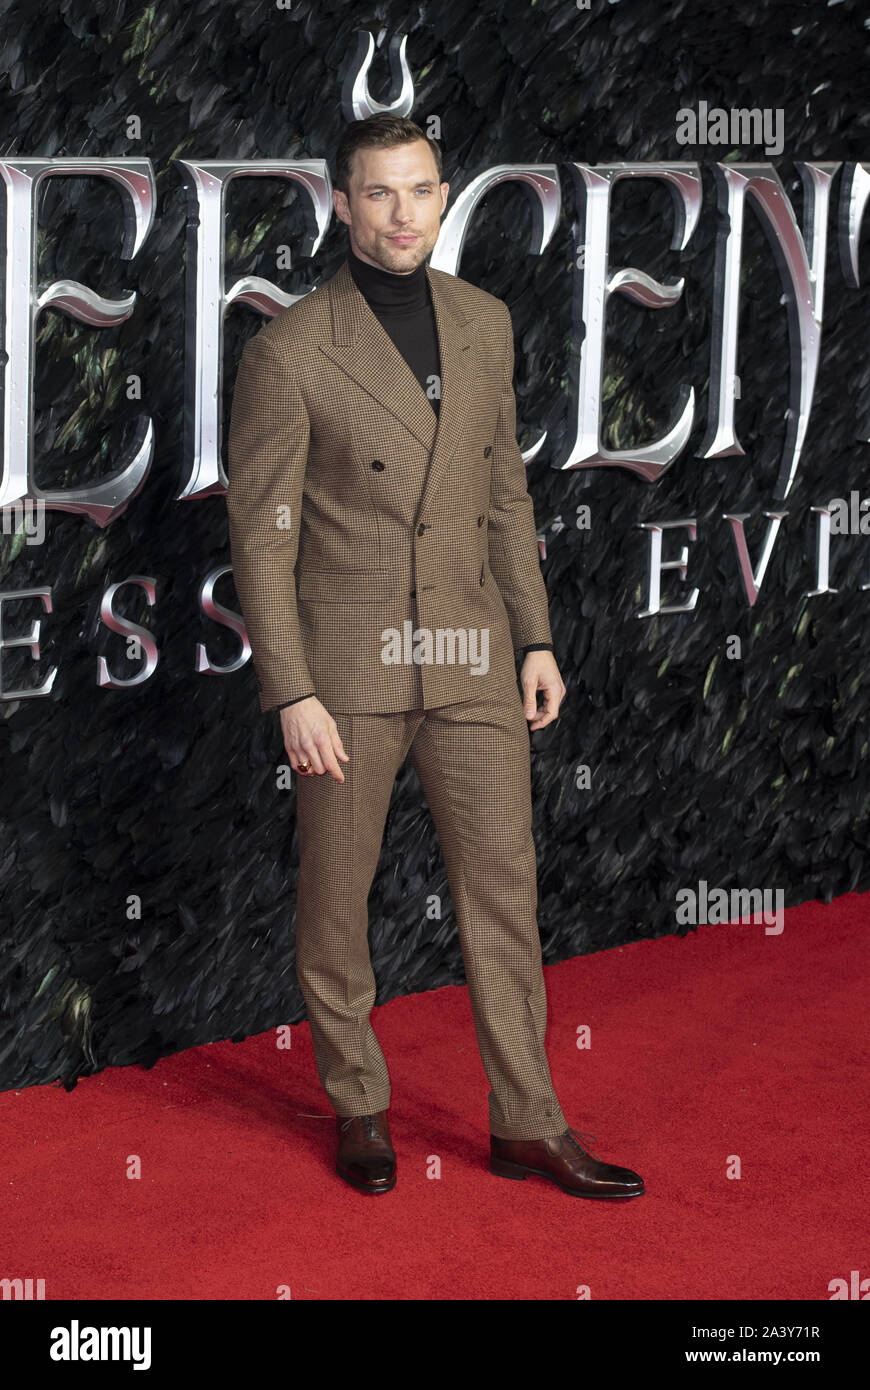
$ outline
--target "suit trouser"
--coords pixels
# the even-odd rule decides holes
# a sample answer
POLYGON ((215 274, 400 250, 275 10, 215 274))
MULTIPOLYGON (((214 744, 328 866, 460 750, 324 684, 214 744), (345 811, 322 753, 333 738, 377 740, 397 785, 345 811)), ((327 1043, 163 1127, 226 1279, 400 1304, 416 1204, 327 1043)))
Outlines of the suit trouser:
POLYGON ((387 1110, 391 1092, 387 1067, 369 1018, 377 990, 368 948, 368 896, 379 859, 386 816, 396 775, 409 753, 430 807, 444 858, 456 918, 480 1055, 489 1083, 489 1132, 504 1138, 535 1138, 564 1133, 567 1124, 552 1084, 545 1048, 547 1006, 537 919, 537 872, 532 827, 529 732, 519 688, 448 706, 386 714, 332 713, 350 762, 339 762, 346 781, 338 784, 329 773, 297 777, 297 823, 300 856, 296 919, 296 970, 307 1009, 318 1075, 336 1113, 344 1117, 387 1110))

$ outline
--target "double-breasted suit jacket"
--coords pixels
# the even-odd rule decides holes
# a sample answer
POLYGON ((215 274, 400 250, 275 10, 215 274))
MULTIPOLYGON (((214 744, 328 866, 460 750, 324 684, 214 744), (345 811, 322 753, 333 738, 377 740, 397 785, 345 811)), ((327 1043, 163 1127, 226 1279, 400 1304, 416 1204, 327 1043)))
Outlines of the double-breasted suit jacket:
POLYGON ((227 500, 232 566, 265 711, 313 692, 330 712, 387 713, 421 707, 430 708, 517 688, 514 649, 552 641, 533 510, 516 436, 511 315, 503 302, 460 278, 426 267, 439 339, 442 395, 438 417, 418 380, 356 286, 346 260, 331 278, 273 318, 247 342, 238 371, 230 419, 227 500), (451 637, 438 649, 437 633, 476 632, 479 655, 487 631, 488 661, 450 659, 451 637), (422 629, 432 634, 431 660, 409 660, 406 639, 422 629), (403 634, 404 660, 388 659, 385 633, 403 634))

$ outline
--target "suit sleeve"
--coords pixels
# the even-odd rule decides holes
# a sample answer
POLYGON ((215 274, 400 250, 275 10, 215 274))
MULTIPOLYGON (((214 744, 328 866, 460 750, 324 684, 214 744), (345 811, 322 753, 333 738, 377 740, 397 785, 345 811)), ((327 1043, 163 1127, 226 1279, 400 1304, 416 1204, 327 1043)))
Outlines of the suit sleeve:
POLYGON ((260 688, 260 705, 263 712, 312 692, 314 687, 300 638, 294 571, 298 548, 301 507, 310 431, 305 403, 288 363, 260 331, 247 343, 238 370, 232 403, 228 443, 228 488, 226 498, 233 574, 260 688))
POLYGON ((504 306, 505 364, 499 413, 493 449, 488 526, 489 565, 506 607, 515 649, 546 644, 552 649, 552 637, 549 623, 547 594, 540 566, 533 503, 527 489, 525 466, 516 438, 516 408, 513 387, 514 352, 512 323, 508 309, 504 306))

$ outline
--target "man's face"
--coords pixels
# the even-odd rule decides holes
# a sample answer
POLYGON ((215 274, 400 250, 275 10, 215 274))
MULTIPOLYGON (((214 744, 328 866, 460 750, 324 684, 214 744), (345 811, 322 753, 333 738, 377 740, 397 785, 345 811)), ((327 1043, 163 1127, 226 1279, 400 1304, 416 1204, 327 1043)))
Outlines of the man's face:
POLYGON ((349 226, 350 246, 361 260, 399 274, 410 274, 429 256, 438 238, 441 217, 447 202, 449 183, 439 183, 434 157, 426 139, 385 149, 357 149, 354 154, 348 198, 339 189, 332 192, 336 215, 349 226))

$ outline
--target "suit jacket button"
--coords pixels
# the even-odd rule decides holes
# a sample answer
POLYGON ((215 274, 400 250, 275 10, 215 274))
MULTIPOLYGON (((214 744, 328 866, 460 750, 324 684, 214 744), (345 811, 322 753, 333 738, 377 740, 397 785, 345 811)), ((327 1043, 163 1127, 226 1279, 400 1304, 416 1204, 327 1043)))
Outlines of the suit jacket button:
POLYGON ((482 527, 485 517, 482 515, 478 517, 477 522, 478 527, 482 527))
POLYGON ((486 446, 483 452, 485 457, 489 457, 492 451, 491 446, 486 446))
POLYGON ((417 529, 417 534, 421 536, 424 534, 426 527, 426 523, 420 523, 417 529))
POLYGON ((416 589, 412 589, 409 594, 409 596, 415 596, 416 592, 416 589))
POLYGON ((376 471, 383 471, 385 466, 382 461, 378 460, 374 460, 371 465, 372 469, 376 471))

